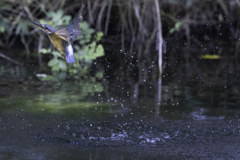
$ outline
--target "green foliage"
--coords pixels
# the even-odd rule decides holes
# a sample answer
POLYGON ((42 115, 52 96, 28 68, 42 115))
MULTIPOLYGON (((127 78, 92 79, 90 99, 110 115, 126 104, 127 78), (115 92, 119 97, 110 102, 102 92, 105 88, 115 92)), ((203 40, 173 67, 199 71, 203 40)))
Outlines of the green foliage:
MULTIPOLYGON (((58 57, 62 57, 62 56, 59 51, 55 50, 51 52, 51 50, 50 49, 42 48, 40 52, 44 54, 52 54, 54 58, 52 59, 48 62, 48 66, 51 67, 52 72, 58 72, 62 71, 67 73, 73 76, 77 76, 83 78, 87 78, 91 67, 94 60, 95 60, 99 57, 104 56, 104 50, 102 45, 101 44, 97 44, 101 39, 103 35, 103 33, 102 32, 98 32, 94 35, 95 31, 93 28, 90 28, 87 22, 83 22, 80 24, 81 28, 81 34, 77 39, 77 41, 83 46, 81 47, 78 45, 74 46, 75 54, 74 52, 74 57, 76 61, 74 64, 67 64, 66 60, 61 58, 59 60, 58 57)), ((101 80, 103 73, 103 71, 99 71, 101 72, 97 73, 97 78, 101 80)), ((53 18, 56 13, 52 12, 48 15, 53 18)), ((62 15, 62 11, 58 11, 58 14, 62 15)))
MULTIPOLYGON (((57 49, 52 50, 50 49, 43 48, 39 51, 43 54, 50 54, 54 57, 46 64, 51 68, 52 75, 46 75, 42 76, 42 75, 38 76, 39 79, 43 81, 53 81, 57 82, 64 81, 68 75, 77 78, 76 81, 81 89, 82 93, 80 95, 85 98, 88 94, 92 95, 96 92, 102 92, 103 88, 102 84, 97 82, 97 79, 102 79, 104 72, 103 70, 98 71, 95 75, 90 75, 90 68, 92 67, 93 61, 99 57, 104 56, 104 49, 102 45, 97 43, 102 39, 103 33, 101 32, 95 32, 94 28, 90 28, 87 22, 83 22, 80 24, 81 28, 81 35, 77 39, 76 45, 72 47, 74 47, 74 57, 76 62, 72 64, 68 64, 61 54, 57 49)), ((62 19, 59 17, 63 16, 63 12, 60 10, 56 12, 50 12, 47 14, 49 18, 51 18, 50 22, 54 24, 58 19, 62 19)), ((61 25, 65 25, 70 23, 70 16, 66 16, 63 20, 57 22, 58 26, 61 25)), ((39 23, 45 23, 42 19, 39 23)))
POLYGON ((169 30, 170 35, 171 34, 175 32, 175 31, 179 31, 181 26, 182 26, 182 22, 176 22, 174 27, 169 30))
POLYGON ((61 25, 68 25, 70 23, 71 17, 71 16, 66 15, 65 17, 64 14, 63 10, 59 9, 61 10, 59 10, 55 12, 51 11, 46 14, 48 18, 52 19, 51 20, 48 24, 53 26, 55 27, 59 27, 61 25))
POLYGON ((15 34, 18 35, 25 35, 29 34, 29 31, 28 26, 30 26, 30 22, 21 20, 19 20, 19 22, 15 31, 15 34))

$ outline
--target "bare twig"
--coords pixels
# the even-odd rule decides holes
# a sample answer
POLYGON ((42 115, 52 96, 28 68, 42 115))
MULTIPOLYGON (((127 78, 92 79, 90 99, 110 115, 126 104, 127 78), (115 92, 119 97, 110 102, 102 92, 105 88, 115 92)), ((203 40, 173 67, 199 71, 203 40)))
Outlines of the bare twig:
POLYGON ((92 13, 90 0, 87 0, 88 16, 89 14, 88 18, 89 17, 90 24, 93 25, 94 23, 93 17, 92 13))
POLYGON ((18 36, 16 34, 12 39, 8 46, 11 47, 12 47, 14 43, 18 36))
POLYGON ((29 19, 34 20, 34 19, 32 15, 27 6, 24 6, 24 10, 25 10, 29 18, 29 19))
POLYGON ((103 16, 103 12, 104 12, 107 5, 107 1, 104 1, 101 7, 98 17, 97 21, 97 25, 98 31, 101 31, 101 20, 103 16))
POLYGON ((105 29, 104 33, 106 36, 108 32, 108 28, 110 16, 112 5, 112 0, 109 0, 109 2, 108 7, 106 20, 105 25, 105 29))
POLYGON ((13 23, 10 30, 14 29, 18 22, 22 16, 23 15, 23 11, 21 11, 13 23))
POLYGON ((39 67, 43 66, 42 65, 42 57, 40 52, 42 48, 43 35, 41 34, 39 38, 38 51, 38 57, 39 67))
POLYGON ((124 35, 124 26, 122 24, 121 29, 121 48, 123 53, 125 52, 125 48, 124 45, 125 47, 124 38, 125 40, 124 35))
POLYGON ((22 63, 19 62, 1 53, 0 52, 0 57, 1 57, 16 64, 22 66, 22 63))
POLYGON ((133 5, 135 13, 135 15, 138 21, 140 29, 141 32, 139 33, 143 33, 145 35, 149 34, 147 32, 147 31, 144 26, 142 22, 142 20, 140 16, 139 7, 139 1, 135 0, 133 0, 134 4, 133 5))
POLYGON ((163 76, 162 75, 162 44, 163 40, 162 35, 162 26, 161 21, 160 8, 158 0, 155 0, 156 11, 157 17, 158 33, 158 51, 159 55, 158 53, 159 59, 158 58, 159 73, 159 77, 163 76))

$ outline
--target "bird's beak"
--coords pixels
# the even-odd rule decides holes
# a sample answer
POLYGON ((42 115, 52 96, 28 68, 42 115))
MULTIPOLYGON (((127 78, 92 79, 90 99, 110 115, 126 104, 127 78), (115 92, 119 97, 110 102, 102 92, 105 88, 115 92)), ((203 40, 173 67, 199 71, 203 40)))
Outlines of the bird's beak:
POLYGON ((43 25, 33 21, 31 21, 32 23, 43 29, 43 25))

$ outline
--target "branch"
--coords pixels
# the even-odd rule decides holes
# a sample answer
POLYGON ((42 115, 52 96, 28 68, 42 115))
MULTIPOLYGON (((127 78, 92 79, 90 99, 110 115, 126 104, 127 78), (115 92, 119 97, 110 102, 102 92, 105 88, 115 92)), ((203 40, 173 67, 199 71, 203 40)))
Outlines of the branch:
POLYGON ((162 73, 162 45, 163 41, 162 34, 162 26, 161 21, 160 8, 158 0, 155 0, 155 4, 156 8, 157 17, 158 33, 158 44, 159 42, 158 46, 159 60, 158 58, 159 71, 159 75, 161 79, 162 73))
POLYGON ((0 52, 0 57, 1 57, 10 61, 18 65, 22 66, 22 63, 19 62, 1 53, 0 52))

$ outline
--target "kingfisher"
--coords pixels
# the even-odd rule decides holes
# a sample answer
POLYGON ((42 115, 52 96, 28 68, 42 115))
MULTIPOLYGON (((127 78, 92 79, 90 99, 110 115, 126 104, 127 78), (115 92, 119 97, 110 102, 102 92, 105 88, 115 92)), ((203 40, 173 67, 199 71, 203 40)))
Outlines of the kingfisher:
POLYGON ((80 21, 81 23, 83 19, 82 16, 81 11, 79 11, 77 15, 72 19, 68 27, 62 27, 62 26, 57 29, 47 24, 41 24, 34 21, 30 21, 34 24, 41 28, 48 36, 50 40, 53 44, 60 52, 66 60, 68 64, 69 63, 74 63, 75 61, 73 54, 73 49, 72 44, 77 38, 80 34, 80 21))

